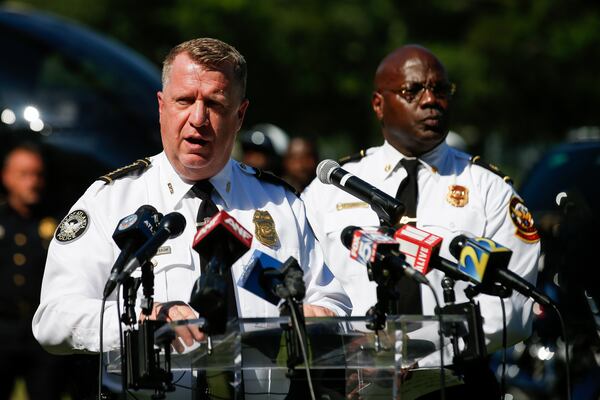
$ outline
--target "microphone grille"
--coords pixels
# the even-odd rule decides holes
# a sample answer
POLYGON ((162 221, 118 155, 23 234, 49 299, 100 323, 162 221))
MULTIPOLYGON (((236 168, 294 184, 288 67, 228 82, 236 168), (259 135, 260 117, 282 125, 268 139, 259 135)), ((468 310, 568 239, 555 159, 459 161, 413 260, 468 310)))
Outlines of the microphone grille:
POLYGON ((169 238, 173 238, 181 234, 185 228, 186 224, 186 221, 183 215, 178 212, 171 212, 163 217, 159 225, 167 230, 170 234, 169 238))
POLYGON ((336 168, 341 167, 336 161, 329 159, 325 160, 321 161, 317 167, 316 172, 318 179, 323 183, 328 184, 332 183, 330 179, 330 173, 336 168))
POLYGON ((453 257, 454 257, 458 260, 460 258, 460 254, 463 247, 464 247, 465 243, 468 238, 465 234, 460 234, 452 239, 449 245, 449 251, 453 257))

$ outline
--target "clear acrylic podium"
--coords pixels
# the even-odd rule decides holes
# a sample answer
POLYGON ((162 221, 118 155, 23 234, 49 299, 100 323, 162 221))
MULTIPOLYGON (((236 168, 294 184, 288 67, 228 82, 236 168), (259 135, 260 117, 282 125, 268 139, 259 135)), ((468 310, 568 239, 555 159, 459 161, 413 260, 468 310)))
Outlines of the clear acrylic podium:
MULTIPOLYGON (((365 317, 306 318, 307 350, 311 376, 316 393, 328 394, 330 399, 345 398, 353 393, 363 399, 410 399, 440 388, 440 350, 439 321, 437 316, 388 316, 385 330, 376 333, 366 328, 365 317)), ((282 327, 290 327, 290 317, 274 318, 248 318, 229 324, 225 334, 211 337, 210 344, 206 341, 196 344, 182 354, 172 354, 171 362, 174 380, 187 371, 193 377, 190 384, 177 386, 177 397, 167 393, 167 398, 203 398, 268 399, 291 398, 309 398, 304 364, 297 365, 290 379, 288 375, 286 342, 282 327), (204 397, 197 395, 202 390, 204 397)), ((119 352, 107 353, 107 369, 109 373, 120 374, 121 362, 119 352)), ((444 325, 454 324, 464 329, 467 325, 464 315, 443 315, 444 325)), ((448 350, 449 338, 443 337, 444 365, 451 365, 452 355, 448 350)), ((446 388, 461 382, 446 369, 445 378, 446 388)), ((179 329, 173 324, 172 329, 179 329)))

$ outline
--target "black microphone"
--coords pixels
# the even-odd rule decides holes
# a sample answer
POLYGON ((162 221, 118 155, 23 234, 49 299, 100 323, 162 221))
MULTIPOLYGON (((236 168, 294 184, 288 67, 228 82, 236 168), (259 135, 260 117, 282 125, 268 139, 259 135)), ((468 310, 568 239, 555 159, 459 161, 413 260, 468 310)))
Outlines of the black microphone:
POLYGON ((112 236, 113 239, 121 251, 112 268, 111 272, 104 289, 104 298, 107 298, 116 286, 118 276, 121 272, 124 266, 129 260, 134 252, 153 236, 162 217, 153 206, 147 205, 142 205, 135 213, 125 217, 120 220, 112 236))
POLYGON ((534 286, 507 268, 512 252, 507 248, 487 238, 470 238, 464 235, 459 235, 453 239, 449 247, 450 253, 459 260, 459 268, 472 276, 476 276, 483 285, 487 285, 499 283, 524 295, 545 306, 552 306, 553 302, 550 298, 541 292, 534 286))
POLYGON ((134 256, 126 265, 118 276, 117 281, 121 282, 127 278, 135 270, 151 259, 156 253, 158 249, 167 239, 174 238, 181 234, 185 228, 186 222, 182 214, 175 212, 171 212, 163 217, 156 231, 152 237, 144 243, 144 245, 136 252, 134 256))
POLYGON ((322 183, 331 184, 368 203, 377 214, 380 220, 384 221, 391 226, 397 223, 404 212, 405 208, 403 204, 395 198, 387 194, 343 169, 342 169, 338 163, 332 160, 323 160, 318 166, 316 172, 319 179, 322 183))
POLYGON ((345 247, 349 249, 351 258, 364 265, 372 265, 377 268, 368 268, 369 279, 378 282, 387 279, 387 274, 391 273, 396 276, 390 276, 389 278, 398 279, 397 273, 402 273, 420 283, 425 284, 429 283, 426 277, 408 264, 406 262, 404 254, 400 252, 400 245, 395 239, 378 231, 367 231, 355 226, 348 226, 342 230, 340 238, 345 247))

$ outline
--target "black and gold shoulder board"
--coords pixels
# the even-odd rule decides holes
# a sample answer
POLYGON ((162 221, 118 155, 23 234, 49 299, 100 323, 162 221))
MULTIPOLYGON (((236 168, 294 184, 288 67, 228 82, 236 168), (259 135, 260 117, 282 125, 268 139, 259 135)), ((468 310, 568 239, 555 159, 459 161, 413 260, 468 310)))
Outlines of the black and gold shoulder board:
POLYGON ((513 184, 513 180, 507 175, 502 172, 496 165, 487 163, 481 160, 480 155, 470 157, 470 162, 475 165, 477 165, 483 168, 488 170, 502 178, 505 182, 511 185, 513 184))
POLYGON ((264 171, 258 168, 254 168, 256 178, 263 181, 273 184, 283 186, 287 189, 293 193, 298 197, 300 196, 300 193, 290 184, 282 178, 269 171, 264 171))
POLYGON ((367 149, 362 149, 364 150, 361 150, 357 153, 339 158, 337 162, 341 165, 344 165, 345 163, 357 161, 365 157, 367 153, 367 149))
POLYGON ((151 164, 151 160, 147 157, 145 158, 136 160, 136 161, 128 165, 119 168, 113 171, 98 178, 97 180, 101 180, 105 182, 105 184, 109 184, 116 180, 131 174, 136 171, 142 172, 144 170, 151 164))

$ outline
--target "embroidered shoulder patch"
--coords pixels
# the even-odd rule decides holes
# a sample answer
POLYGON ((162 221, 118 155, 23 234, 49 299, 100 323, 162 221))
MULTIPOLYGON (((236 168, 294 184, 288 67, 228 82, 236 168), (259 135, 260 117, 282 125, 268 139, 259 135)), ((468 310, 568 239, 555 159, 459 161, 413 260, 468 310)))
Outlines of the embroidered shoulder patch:
POLYGON ((509 214, 512 221, 516 228, 515 235, 527 243, 534 243, 539 241, 540 237, 534 223, 533 217, 524 203, 520 198, 513 196, 510 201, 509 206, 509 214))
POLYGON ((86 212, 82 210, 75 210, 66 216, 59 224, 54 236, 57 241, 65 243, 65 242, 69 242, 81 236, 86 231, 89 224, 89 218, 86 212))

